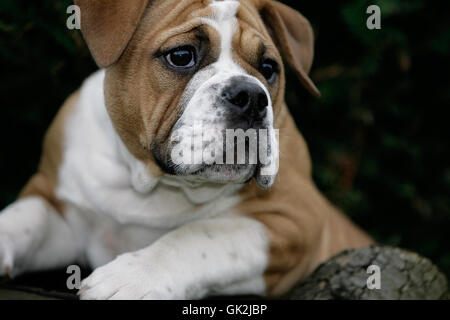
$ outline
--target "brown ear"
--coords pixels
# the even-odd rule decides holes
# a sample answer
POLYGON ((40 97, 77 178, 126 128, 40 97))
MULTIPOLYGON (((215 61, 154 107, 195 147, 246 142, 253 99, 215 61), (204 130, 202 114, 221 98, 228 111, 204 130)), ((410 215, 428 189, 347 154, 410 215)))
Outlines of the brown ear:
POLYGON ((287 62, 296 73, 304 87, 312 94, 318 98, 321 94, 308 75, 312 65, 314 52, 314 38, 311 26, 307 19, 297 11, 279 2, 271 0, 266 0, 261 10, 261 14, 276 44, 281 50, 287 62))
POLYGON ((126 47, 135 31, 149 0, 74 0, 75 4, 80 7, 81 17, 81 31, 96 62, 101 67, 108 67, 117 61, 126 47))

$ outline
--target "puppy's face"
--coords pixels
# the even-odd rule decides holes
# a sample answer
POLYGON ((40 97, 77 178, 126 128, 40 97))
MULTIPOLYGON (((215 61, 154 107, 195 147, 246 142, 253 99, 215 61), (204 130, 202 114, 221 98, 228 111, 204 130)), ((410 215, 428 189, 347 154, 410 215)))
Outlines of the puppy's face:
POLYGON ((190 181, 224 183, 243 183, 254 177, 260 186, 267 189, 273 182, 278 168, 278 144, 274 121, 283 101, 284 73, 281 56, 274 42, 272 29, 263 20, 260 0, 227 0, 223 1, 199 0, 160 0, 151 2, 144 12, 137 28, 118 61, 107 69, 105 84, 105 96, 107 108, 116 130, 127 147, 139 160, 154 161, 166 173, 181 176, 190 181))

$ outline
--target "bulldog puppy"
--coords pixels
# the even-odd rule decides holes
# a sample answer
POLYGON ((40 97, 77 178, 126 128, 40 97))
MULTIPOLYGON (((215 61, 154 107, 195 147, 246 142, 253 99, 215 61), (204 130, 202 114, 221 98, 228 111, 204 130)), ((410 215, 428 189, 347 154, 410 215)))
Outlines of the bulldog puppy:
MULTIPOLYGON (((309 23, 301 14, 278 2, 270 0, 114 0, 75 0, 81 9, 82 33, 96 62, 102 69, 91 76, 65 103, 46 134, 40 166, 17 200, 0 213, 0 275, 15 275, 27 272, 67 266, 75 262, 88 264, 96 270, 82 282, 81 299, 198 299, 206 296, 252 294, 275 297, 284 294, 325 260, 343 249, 368 245, 372 240, 348 220, 321 195, 312 181, 310 158, 307 147, 284 102, 285 74, 281 54, 295 72, 304 88, 318 97, 319 92, 308 76, 313 58, 313 34, 309 23), (232 129, 242 132, 257 129, 258 150, 265 154, 252 163, 249 156, 243 156, 240 163, 221 162, 225 156, 239 150, 239 146, 227 146, 217 135, 232 129), (178 161, 201 158, 202 153, 214 161, 178 161), (197 125, 202 126, 202 131, 194 130, 197 125), (204 152, 208 149, 224 153, 204 152)), ((246 141, 241 151, 250 150, 246 141)))

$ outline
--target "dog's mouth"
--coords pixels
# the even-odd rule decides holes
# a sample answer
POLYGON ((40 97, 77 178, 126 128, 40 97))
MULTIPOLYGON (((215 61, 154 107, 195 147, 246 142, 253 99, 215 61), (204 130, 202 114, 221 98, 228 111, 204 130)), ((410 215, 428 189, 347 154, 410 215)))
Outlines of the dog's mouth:
MULTIPOLYGON (((195 143, 186 145, 184 149, 180 147, 182 139, 176 139, 171 143, 167 143, 165 148, 160 148, 154 144, 152 150, 155 161, 166 174, 174 176, 183 177, 191 181, 222 184, 235 183, 237 184, 249 182, 254 176, 261 187, 266 188, 269 179, 262 174, 264 168, 270 165, 272 160, 273 147, 271 144, 271 140, 267 137, 269 130, 265 129, 259 133, 255 128, 253 136, 242 130, 239 132, 247 135, 245 138, 235 137, 231 144, 226 139, 219 143, 210 141, 203 142, 200 146, 195 147, 195 143), (177 155, 177 148, 182 151, 177 155), (181 158, 175 159, 174 155, 181 158), (190 154, 187 157, 186 152, 190 154), (262 138, 265 134, 266 138, 262 138)), ((268 176, 274 176, 276 173, 269 173, 268 176)), ((225 137, 225 131, 221 132, 225 137)))
POLYGON ((195 177, 202 181, 208 182, 219 183, 228 183, 232 182, 237 183, 245 183, 252 179, 255 175, 257 167, 257 165, 238 165, 216 164, 211 165, 203 165, 198 169, 192 172, 187 174, 188 176, 195 177))
POLYGON ((173 176, 184 177, 191 181, 223 184, 230 183, 245 183, 252 179, 255 175, 258 167, 258 165, 248 165, 244 164, 240 165, 214 164, 205 164, 199 165, 193 168, 187 167, 182 167, 175 165, 169 161, 162 161, 160 157, 154 156, 155 160, 157 164, 165 174, 173 176))

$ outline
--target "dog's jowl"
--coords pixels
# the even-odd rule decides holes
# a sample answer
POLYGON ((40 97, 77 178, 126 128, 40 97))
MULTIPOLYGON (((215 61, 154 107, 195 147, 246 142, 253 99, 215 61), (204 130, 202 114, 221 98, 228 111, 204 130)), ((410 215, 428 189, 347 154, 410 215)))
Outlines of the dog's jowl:
POLYGON ((313 61, 313 33, 308 21, 298 12, 274 0, 135 0, 115 0, 75 0, 81 11, 81 30, 93 57, 101 69, 87 79, 62 107, 46 135, 39 169, 23 190, 18 200, 0 214, 0 275, 12 275, 83 263, 95 269, 81 284, 80 298, 87 299, 193 299, 213 295, 251 294, 265 296, 278 296, 285 293, 328 257, 346 248, 363 246, 372 242, 368 236, 349 221, 318 192, 311 178, 311 165, 307 147, 292 118, 284 101, 285 76, 282 55, 298 77, 301 85, 315 96, 320 94, 308 76, 313 61))

